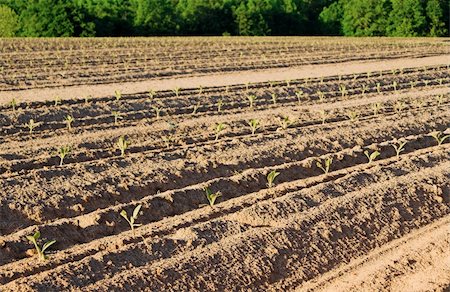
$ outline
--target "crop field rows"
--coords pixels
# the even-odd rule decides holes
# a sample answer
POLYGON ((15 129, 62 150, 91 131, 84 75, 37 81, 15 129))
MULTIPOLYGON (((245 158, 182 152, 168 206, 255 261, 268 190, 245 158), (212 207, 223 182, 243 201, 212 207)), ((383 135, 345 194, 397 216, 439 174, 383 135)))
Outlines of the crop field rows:
MULTIPOLYGON (((448 58, 443 57, 442 65, 394 68, 357 74, 327 74, 322 77, 218 86, 208 86, 123 94, 112 87, 110 96, 25 102, 14 99, 0 107, 0 270, 0 291, 33 291, 64 290, 101 291, 146 289, 150 291, 218 290, 223 291, 255 289, 260 291, 327 290, 406 291, 415 286, 414 277, 420 277, 423 290, 444 290, 450 287, 450 271, 445 262, 450 246, 450 137, 450 72, 448 58), (46 252, 48 260, 38 260, 33 246, 27 238, 39 230, 42 243, 57 240, 46 252)), ((413 42, 401 52, 427 45, 441 47, 436 44, 413 42)), ((279 43, 266 42, 257 46, 282 47, 279 43)), ((50 44, 48 50, 58 45, 70 47, 71 40, 58 44, 50 44)), ((288 39, 284 45, 297 45, 288 39)), ((122 39, 117 46, 129 44, 122 39)), ((253 46, 244 42, 237 47, 253 46)), ((3 45, 3 53, 10 51, 3 45)))
POLYGON ((441 55, 447 52, 448 48, 440 42, 418 40, 405 43, 382 40, 369 45, 362 40, 344 40, 331 42, 328 38, 311 40, 299 38, 286 38, 275 41, 271 38, 255 40, 242 38, 238 41, 231 39, 206 39, 202 38, 186 40, 177 38, 166 39, 145 39, 136 41, 107 39, 95 46, 95 41, 66 40, 56 43, 50 39, 33 43, 27 40, 15 41, 2 40, 0 66, 0 91, 48 87, 144 80, 148 78, 182 76, 257 69, 279 68, 312 64, 337 63, 359 60, 378 60, 441 55))

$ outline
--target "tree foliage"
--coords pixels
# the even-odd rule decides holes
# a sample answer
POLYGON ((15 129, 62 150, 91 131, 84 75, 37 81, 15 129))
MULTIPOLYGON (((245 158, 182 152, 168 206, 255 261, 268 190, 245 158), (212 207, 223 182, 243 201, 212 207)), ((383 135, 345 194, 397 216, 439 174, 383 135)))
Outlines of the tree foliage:
POLYGON ((184 35, 320 35, 373 36, 444 36, 448 33, 449 21, 448 0, 71 0, 0 0, 0 36, 121 36, 184 35))

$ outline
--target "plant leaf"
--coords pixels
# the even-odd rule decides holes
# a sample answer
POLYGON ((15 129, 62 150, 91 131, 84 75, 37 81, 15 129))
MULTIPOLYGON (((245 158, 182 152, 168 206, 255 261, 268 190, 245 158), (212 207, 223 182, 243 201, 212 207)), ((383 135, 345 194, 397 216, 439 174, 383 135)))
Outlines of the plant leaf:
POLYGON ((133 217, 135 218, 137 217, 142 206, 142 204, 140 204, 134 209, 133 213, 133 217))
POLYGON ((46 242, 43 246, 41 251, 42 253, 48 248, 55 243, 56 243, 56 240, 51 240, 53 241, 46 242))

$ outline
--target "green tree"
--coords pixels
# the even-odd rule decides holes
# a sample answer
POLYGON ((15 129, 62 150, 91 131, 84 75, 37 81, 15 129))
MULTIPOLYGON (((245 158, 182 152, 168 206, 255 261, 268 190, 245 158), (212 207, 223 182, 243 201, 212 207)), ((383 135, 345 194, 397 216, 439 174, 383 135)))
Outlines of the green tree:
POLYGON ((348 0, 343 7, 344 15, 342 19, 342 27, 344 35, 349 36, 380 36, 385 35, 387 25, 388 11, 390 11, 390 0, 348 0))
POLYGON ((165 0, 135 0, 133 6, 135 10, 135 20, 134 18, 135 31, 140 35, 170 35, 176 34, 179 28, 178 20, 175 11, 175 5, 171 1, 165 0))
POLYGON ((448 1, 446 5, 444 1, 434 0, 429 0, 426 7, 426 14, 428 18, 429 36, 445 36, 447 33, 447 31, 443 15, 444 15, 443 7, 445 5, 449 6, 448 1))
POLYGON ((270 4, 264 0, 249 0, 247 1, 242 1, 239 5, 234 11, 235 21, 238 27, 238 34, 243 36, 260 35, 270 35, 271 30, 266 19, 265 20, 265 15, 270 8, 270 4))
POLYGON ((336 1, 329 6, 324 8, 322 12, 320 13, 319 18, 319 24, 321 33, 327 35, 342 35, 342 27, 341 23, 343 18, 344 11, 343 10, 342 4, 340 1, 336 1))
POLYGON ((9 7, 5 5, 0 5, 0 37, 14 37, 19 25, 18 18, 17 14, 9 7))
POLYGON ((401 36, 405 37, 418 36, 425 35, 426 21, 422 4, 420 0, 392 0, 392 10, 389 16, 389 24, 387 28, 387 35, 392 36, 401 36))

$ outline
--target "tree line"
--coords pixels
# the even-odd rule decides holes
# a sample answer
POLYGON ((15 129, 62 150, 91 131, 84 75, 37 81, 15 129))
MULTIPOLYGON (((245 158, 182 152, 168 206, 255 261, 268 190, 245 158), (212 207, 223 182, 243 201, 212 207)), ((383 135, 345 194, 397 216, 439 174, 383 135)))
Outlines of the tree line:
POLYGON ((448 36, 449 20, 449 0, 69 0, 0 0, 0 37, 23 36, 29 37, 90 36, 149 36, 172 35, 332 35, 358 36, 448 36))

